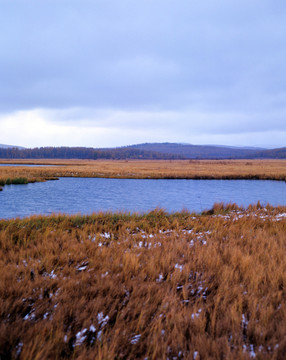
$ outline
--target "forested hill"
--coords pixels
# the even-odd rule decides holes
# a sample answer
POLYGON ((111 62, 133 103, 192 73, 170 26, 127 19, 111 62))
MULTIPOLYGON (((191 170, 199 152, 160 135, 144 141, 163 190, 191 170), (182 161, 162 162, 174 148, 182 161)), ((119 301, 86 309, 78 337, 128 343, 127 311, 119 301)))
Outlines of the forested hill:
POLYGON ((105 149, 99 149, 80 147, 43 147, 39 148, 28 149, 8 148, 0 148, 0 158, 15 159, 181 159, 182 157, 176 154, 161 153, 154 151, 143 150, 126 147, 105 149))
POLYGON ((115 148, 102 148, 98 149, 94 148, 76 147, 45 147, 29 149, 11 148, 0 148, 0 158, 15 159, 159 159, 236 159, 265 159, 269 158, 276 159, 286 159, 286 148, 273 149, 269 150, 254 148, 243 148, 222 146, 178 144, 174 143, 148 143, 115 148))
POLYGON ((268 159, 266 158, 273 159, 286 159, 286 147, 281 148, 267 150, 259 151, 252 155, 255 155, 255 158, 268 159))
POLYGON ((169 153, 179 155, 184 158, 191 159, 226 159, 230 158, 234 159, 254 157, 258 150, 264 150, 266 149, 249 148, 229 147, 225 146, 203 145, 180 144, 176 143, 146 143, 144 144, 139 144, 130 146, 130 148, 138 149, 143 150, 154 151, 162 153, 169 153))

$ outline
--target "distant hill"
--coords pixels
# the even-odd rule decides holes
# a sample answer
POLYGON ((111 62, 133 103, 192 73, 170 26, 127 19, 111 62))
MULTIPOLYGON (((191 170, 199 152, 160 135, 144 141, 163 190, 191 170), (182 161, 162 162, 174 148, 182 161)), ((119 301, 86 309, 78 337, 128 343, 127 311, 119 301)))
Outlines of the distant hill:
POLYGON ((286 157, 286 147, 284 147, 282 148, 272 149, 260 151, 255 152, 255 158, 268 159, 266 158, 273 159, 285 159, 286 157))
POLYGON ((244 148, 227 146, 207 145, 194 145, 188 144, 166 143, 147 143, 143 144, 132 145, 127 148, 131 148, 149 151, 154 151, 162 153, 166 153, 179 155, 183 158, 190 159, 234 159, 254 157, 257 152, 266 149, 256 148, 244 148))
POLYGON ((116 160, 125 159, 144 159, 148 160, 157 159, 167 160, 184 159, 268 159, 286 159, 286 148, 270 149, 253 148, 207 145, 199 145, 168 143, 146 143, 114 148, 96 148, 74 147, 45 147, 29 149, 4 145, 0 146, 0 158, 15 159, 112 159, 116 160))
POLYGON ((23 149, 25 148, 20 146, 10 145, 0 144, 0 148, 6 148, 4 149, 10 148, 14 148, 23 149))

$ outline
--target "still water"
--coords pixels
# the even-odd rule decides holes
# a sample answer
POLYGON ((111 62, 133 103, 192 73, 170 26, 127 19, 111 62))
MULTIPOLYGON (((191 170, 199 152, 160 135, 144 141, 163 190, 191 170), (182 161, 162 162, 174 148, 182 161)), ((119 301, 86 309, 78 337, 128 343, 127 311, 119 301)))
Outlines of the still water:
POLYGON ((153 180, 82 178, 61 178, 60 180, 24 185, 15 185, 5 186, 0 194, 0 218, 24 217, 35 214, 43 214, 62 213, 73 214, 77 213, 88 214, 101 210, 108 211, 147 212, 159 206, 169 212, 179 211, 183 209, 198 212, 211 208, 215 202, 234 202, 240 205, 246 206, 257 203, 258 199, 262 204, 281 205, 286 205, 286 183, 276 181, 242 180, 153 180))

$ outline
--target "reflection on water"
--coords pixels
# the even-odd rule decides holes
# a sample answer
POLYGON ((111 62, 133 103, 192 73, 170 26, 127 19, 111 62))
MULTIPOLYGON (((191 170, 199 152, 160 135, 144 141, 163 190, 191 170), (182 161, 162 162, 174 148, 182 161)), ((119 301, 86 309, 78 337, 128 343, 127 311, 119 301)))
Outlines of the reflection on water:
POLYGON ((263 204, 269 203, 273 205, 286 205, 286 183, 274 181, 244 180, 150 180, 75 178, 62 178, 58 181, 51 181, 26 185, 6 186, 0 194, 0 218, 12 218, 18 216, 22 217, 37 214, 65 213, 72 214, 78 213, 87 214, 98 211, 112 211, 145 212, 160 207, 170 212, 180 211, 184 209, 197 212, 211 208, 215 202, 234 202, 240 205, 247 206, 255 203, 259 200, 263 204))

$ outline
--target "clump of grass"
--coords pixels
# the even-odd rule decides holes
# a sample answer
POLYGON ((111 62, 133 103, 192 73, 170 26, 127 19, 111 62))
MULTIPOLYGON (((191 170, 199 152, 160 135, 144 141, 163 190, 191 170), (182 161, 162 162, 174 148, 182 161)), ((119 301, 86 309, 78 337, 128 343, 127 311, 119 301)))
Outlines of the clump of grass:
POLYGON ((285 354, 286 278, 286 260, 284 255, 286 247, 286 208, 279 208, 254 206, 243 210, 232 204, 226 206, 218 203, 210 214, 199 215, 186 212, 169 214, 159 209, 144 215, 121 213, 100 213, 89 216, 35 216, 27 219, 0 220, 0 358, 35 359, 63 358, 96 359, 175 358, 180 359, 207 358, 248 359, 254 356, 265 359, 283 359, 285 354))
POLYGON ((24 177, 18 177, 14 178, 7 178, 4 184, 5 185, 15 185, 28 184, 28 179, 24 177))
POLYGON ((0 186, 11 185, 21 185, 28 184, 30 182, 35 182, 34 178, 29 180, 29 179, 25 177, 19 177, 11 178, 9 177, 5 179, 0 179, 0 186))
MULTIPOLYGON (((228 213, 232 211, 240 211, 244 209, 233 203, 225 204, 222 202, 218 203, 215 203, 212 208, 213 209, 203 211, 202 214, 205 215, 211 215, 215 214, 216 215, 220 214, 224 214, 228 213)), ((261 209, 261 207, 260 203, 259 201, 257 206, 260 206, 261 209)))
POLYGON ((19 178, 15 178, 11 180, 11 184, 16 185, 24 184, 28 184, 28 179, 24 177, 17 177, 19 178))

